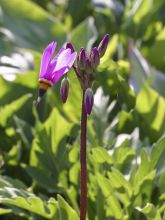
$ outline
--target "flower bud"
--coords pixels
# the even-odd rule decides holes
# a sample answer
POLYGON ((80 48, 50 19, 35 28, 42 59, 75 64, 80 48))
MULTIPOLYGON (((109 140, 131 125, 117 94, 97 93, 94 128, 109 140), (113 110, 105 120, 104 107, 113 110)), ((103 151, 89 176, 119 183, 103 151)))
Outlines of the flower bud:
POLYGON ((67 77, 66 77, 61 81, 60 94, 61 98, 63 103, 65 103, 68 97, 69 89, 69 81, 67 77))
POLYGON ((90 55, 91 65, 93 69, 97 69, 95 68, 99 65, 100 61, 100 58, 98 49, 96 47, 92 49, 90 55))
POLYGON ((81 48, 79 57, 78 66, 80 70, 85 70, 86 66, 86 53, 84 48, 81 48))
POLYGON ((88 74, 92 73, 93 71, 90 60, 89 59, 88 57, 86 60, 86 65, 85 72, 88 74))
POLYGON ((71 51, 71 53, 75 52, 75 50, 71 42, 68 42, 66 45, 66 49, 68 49, 68 47, 71 51))
POLYGON ((106 34, 103 38, 98 47, 99 53, 101 58, 103 56, 107 48, 109 40, 109 34, 106 34))
POLYGON ((85 108, 87 114, 91 114, 92 109, 94 100, 93 96, 93 92, 91 88, 87 88, 85 92, 84 98, 84 102, 85 108))

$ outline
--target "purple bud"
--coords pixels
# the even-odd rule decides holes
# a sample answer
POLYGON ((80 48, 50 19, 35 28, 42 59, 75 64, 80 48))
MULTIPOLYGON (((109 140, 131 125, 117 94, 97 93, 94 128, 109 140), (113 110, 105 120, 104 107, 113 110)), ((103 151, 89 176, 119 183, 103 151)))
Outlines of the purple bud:
POLYGON ((85 72, 89 74, 93 72, 93 69, 90 61, 88 57, 86 59, 86 65, 85 72))
POLYGON ((100 61, 100 58, 98 49, 96 47, 92 49, 90 55, 91 65, 93 69, 97 69, 95 68, 99 65, 100 61))
POLYGON ((104 36, 98 47, 99 53, 101 58, 103 55, 104 55, 108 45, 109 39, 109 37, 110 39, 109 34, 108 34, 104 35, 104 36))
POLYGON ((65 103, 68 97, 69 89, 69 81, 67 77, 66 77, 62 80, 60 90, 60 95, 63 103, 65 103))
POLYGON ((84 98, 84 102, 85 108, 87 114, 91 114, 92 109, 94 101, 93 94, 93 92, 91 88, 87 88, 85 92, 84 98))
POLYGON ((66 47, 67 50, 69 48, 71 51, 71 53, 75 52, 74 46, 73 46, 71 42, 67 42, 66 47))
POLYGON ((84 48, 81 48, 79 57, 78 66, 80 69, 81 70, 85 70, 86 66, 86 53, 84 48))

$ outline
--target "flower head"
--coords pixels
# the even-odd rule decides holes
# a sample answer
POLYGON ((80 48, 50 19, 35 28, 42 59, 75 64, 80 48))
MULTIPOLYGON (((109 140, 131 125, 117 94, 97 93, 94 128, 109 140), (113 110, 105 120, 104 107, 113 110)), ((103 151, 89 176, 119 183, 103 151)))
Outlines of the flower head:
POLYGON ((52 86, 58 82, 64 74, 66 74, 71 68, 76 58, 77 54, 77 52, 75 52, 70 48, 61 48, 54 58, 53 57, 57 44, 57 42, 53 41, 45 48, 41 61, 40 71, 39 78, 40 85, 39 88, 39 95, 35 104, 36 106, 40 102, 41 98, 44 94, 47 91, 48 87, 52 86))
POLYGON ((70 48, 61 48, 54 58, 52 59, 54 53, 57 45, 57 42, 53 42, 49 44, 44 51, 43 54, 41 62, 40 73, 39 80, 40 82, 44 82, 50 85, 51 86, 58 82, 62 76, 70 70, 76 58, 77 54, 76 52, 72 52, 70 48))

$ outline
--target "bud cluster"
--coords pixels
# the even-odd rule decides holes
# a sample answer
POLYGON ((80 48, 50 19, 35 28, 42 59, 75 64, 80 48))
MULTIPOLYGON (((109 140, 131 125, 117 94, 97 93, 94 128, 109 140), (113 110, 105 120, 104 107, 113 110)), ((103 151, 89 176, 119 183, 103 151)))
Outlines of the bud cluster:
POLYGON ((92 49, 89 55, 86 52, 84 48, 81 48, 80 53, 77 59, 77 64, 78 70, 81 74, 81 71, 86 73, 89 74, 93 73, 96 69, 100 62, 100 59, 104 54, 106 50, 109 40, 109 36, 107 33, 103 38, 98 47, 98 48, 96 47, 92 48, 92 49))
MULTIPOLYGON (((84 101, 85 109, 87 114, 90 114, 92 110, 94 99, 93 97, 92 84, 94 77, 94 73, 97 67, 100 63, 100 58, 104 55, 108 45, 109 40, 109 36, 110 35, 106 34, 101 41, 98 47, 96 47, 92 48, 90 54, 87 54, 87 53, 84 48, 81 48, 80 51, 79 55, 77 57, 77 67, 73 66, 74 69, 78 78, 83 91, 84 91, 84 101)), ((60 91, 61 100, 62 98, 63 103, 65 103, 67 99, 69 91, 69 82, 67 77, 66 77, 62 80, 61 84, 60 91)), ((66 44, 66 49, 70 49, 72 54, 76 51, 75 50, 73 46, 70 42, 66 44)))
POLYGON ((109 36, 107 33, 103 38, 98 47, 93 47, 89 55, 86 52, 84 48, 81 48, 79 56, 77 58, 77 74, 82 88, 85 92, 84 97, 84 101, 85 109, 87 114, 90 114, 92 110, 94 99, 93 97, 92 84, 94 76, 94 73, 97 67, 100 63, 100 58, 104 55, 108 45, 109 40, 109 36))

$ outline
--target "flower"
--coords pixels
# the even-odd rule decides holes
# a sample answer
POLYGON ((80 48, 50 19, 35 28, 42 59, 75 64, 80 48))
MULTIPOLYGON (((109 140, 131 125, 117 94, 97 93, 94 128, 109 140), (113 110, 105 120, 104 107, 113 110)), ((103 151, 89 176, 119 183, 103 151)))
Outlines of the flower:
POLYGON ((41 61, 40 71, 39 78, 40 85, 39 88, 39 92, 37 100, 35 101, 35 105, 37 106, 41 100, 42 96, 44 95, 48 88, 48 87, 52 86, 58 82, 64 74, 66 74, 71 68, 77 56, 77 52, 75 52, 70 48, 63 48, 63 46, 52 60, 52 58, 56 48, 57 44, 57 42, 53 41, 45 48, 41 61))
POLYGON ((67 73, 71 68, 76 58, 77 54, 77 52, 72 52, 70 48, 61 48, 54 58, 52 59, 54 53, 57 45, 57 42, 54 41, 47 46, 43 53, 40 70, 39 82, 44 82, 50 86, 51 86, 57 83, 63 75, 67 73))

